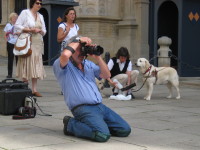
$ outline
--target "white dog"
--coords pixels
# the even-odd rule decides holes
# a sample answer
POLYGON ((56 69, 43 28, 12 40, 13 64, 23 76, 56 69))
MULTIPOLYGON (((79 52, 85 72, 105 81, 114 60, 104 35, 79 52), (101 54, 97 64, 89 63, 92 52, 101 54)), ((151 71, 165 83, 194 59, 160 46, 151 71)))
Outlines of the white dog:
POLYGON ((99 79, 95 78, 96 84, 99 90, 99 91, 104 89, 104 80, 103 79, 101 80, 97 80, 99 79))
POLYGON ((105 80, 104 79, 100 80, 99 80, 96 78, 95 77, 96 84, 100 93, 101 93, 102 97, 107 97, 105 96, 107 95, 103 94, 104 84, 105 80))
POLYGON ((148 91, 146 96, 143 98, 146 100, 150 100, 151 98, 152 93, 153 89, 153 85, 156 84, 167 84, 167 86, 169 90, 169 96, 166 97, 168 98, 172 98, 172 87, 175 87, 177 91, 177 95, 176 99, 180 99, 179 82, 179 78, 177 72, 174 68, 170 67, 156 67, 150 64, 148 60, 144 58, 139 58, 135 64, 139 69, 142 74, 143 74, 144 80, 146 80, 147 91, 148 91))

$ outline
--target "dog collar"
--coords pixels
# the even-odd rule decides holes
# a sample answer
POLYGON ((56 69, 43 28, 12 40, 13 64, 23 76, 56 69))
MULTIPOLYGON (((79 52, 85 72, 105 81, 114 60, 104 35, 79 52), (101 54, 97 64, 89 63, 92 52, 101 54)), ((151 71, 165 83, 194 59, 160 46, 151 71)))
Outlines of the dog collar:
POLYGON ((146 73, 143 73, 144 75, 151 70, 152 65, 144 72, 146 73))

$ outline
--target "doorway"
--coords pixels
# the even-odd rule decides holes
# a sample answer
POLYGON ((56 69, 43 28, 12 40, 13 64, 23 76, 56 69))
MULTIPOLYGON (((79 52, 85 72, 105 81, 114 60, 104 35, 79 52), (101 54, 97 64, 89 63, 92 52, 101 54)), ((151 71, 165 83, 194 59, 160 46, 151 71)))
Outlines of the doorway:
MULTIPOLYGON (((178 9, 175 3, 171 1, 167 1, 163 3, 162 3, 159 8, 158 11, 157 32, 157 39, 161 37, 162 36, 166 36, 172 39, 172 43, 170 46, 171 51, 172 49, 172 54, 176 56, 178 59, 178 9)), ((172 57, 170 66, 178 70, 178 61, 172 57)), ((159 47, 160 46, 157 46, 157 50, 159 47)))
POLYGON ((48 33, 49 29, 49 23, 48 25, 49 20, 48 13, 46 9, 44 8, 42 8, 38 11, 43 15, 44 19, 47 32, 45 36, 43 37, 44 43, 44 48, 43 63, 44 65, 48 65, 49 59, 48 61, 49 57, 49 51, 48 46, 49 42, 48 44, 49 31, 48 33))

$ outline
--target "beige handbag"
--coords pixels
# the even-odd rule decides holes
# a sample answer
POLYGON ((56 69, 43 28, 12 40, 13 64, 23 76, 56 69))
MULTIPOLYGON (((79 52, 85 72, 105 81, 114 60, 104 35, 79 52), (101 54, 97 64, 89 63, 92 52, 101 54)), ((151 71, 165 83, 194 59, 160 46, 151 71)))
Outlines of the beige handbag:
POLYGON ((31 45, 31 34, 29 33, 21 33, 18 38, 15 44, 13 51, 14 55, 22 57, 27 57, 31 55, 32 54, 31 45))

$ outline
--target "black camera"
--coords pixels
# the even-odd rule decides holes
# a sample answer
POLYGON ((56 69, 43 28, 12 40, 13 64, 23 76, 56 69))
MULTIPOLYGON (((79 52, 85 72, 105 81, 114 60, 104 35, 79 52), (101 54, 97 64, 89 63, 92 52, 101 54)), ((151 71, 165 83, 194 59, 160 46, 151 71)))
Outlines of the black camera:
POLYGON ((36 108, 34 107, 20 107, 18 111, 19 115, 20 115, 27 118, 34 118, 36 115, 36 108))
POLYGON ((91 55, 95 55, 100 56, 102 53, 103 55, 104 50, 103 47, 99 46, 100 45, 92 46, 86 46, 84 42, 82 45, 81 54, 83 56, 87 56, 87 54, 91 55))

